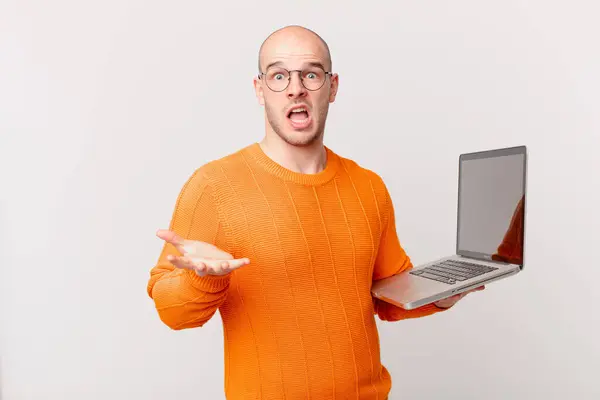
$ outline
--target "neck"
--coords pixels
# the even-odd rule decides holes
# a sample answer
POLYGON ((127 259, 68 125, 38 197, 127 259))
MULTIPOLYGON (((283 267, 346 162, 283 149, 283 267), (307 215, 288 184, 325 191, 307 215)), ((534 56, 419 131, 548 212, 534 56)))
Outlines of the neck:
POLYGON ((297 146, 289 144, 277 136, 276 139, 267 134, 259 144, 266 155, 274 161, 289 170, 300 173, 309 174, 315 174, 320 172, 324 169, 327 162, 327 155, 322 140, 315 140, 312 144, 305 146, 297 146))

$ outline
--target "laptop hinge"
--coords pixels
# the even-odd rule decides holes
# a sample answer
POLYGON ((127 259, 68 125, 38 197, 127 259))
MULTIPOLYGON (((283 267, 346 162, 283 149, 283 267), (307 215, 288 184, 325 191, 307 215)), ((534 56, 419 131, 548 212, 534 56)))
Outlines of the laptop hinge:
POLYGON ((483 261, 495 264, 506 266, 511 265, 510 263, 498 260, 494 260, 490 258, 484 258, 468 257, 463 255, 457 254, 455 255, 458 257, 464 259, 483 261))

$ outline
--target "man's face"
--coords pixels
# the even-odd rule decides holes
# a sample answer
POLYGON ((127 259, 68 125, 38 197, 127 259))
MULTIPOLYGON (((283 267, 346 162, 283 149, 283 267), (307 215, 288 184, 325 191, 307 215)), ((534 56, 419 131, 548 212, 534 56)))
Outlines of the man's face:
POLYGON ((265 44, 261 59, 261 70, 263 74, 259 79, 255 78, 255 88, 260 104, 265 106, 267 129, 273 132, 286 142, 296 146, 307 146, 323 137, 329 104, 334 101, 337 90, 338 79, 337 75, 328 75, 329 65, 326 50, 319 40, 311 35, 303 34, 292 35, 288 34, 283 37, 274 37, 272 41, 265 44))

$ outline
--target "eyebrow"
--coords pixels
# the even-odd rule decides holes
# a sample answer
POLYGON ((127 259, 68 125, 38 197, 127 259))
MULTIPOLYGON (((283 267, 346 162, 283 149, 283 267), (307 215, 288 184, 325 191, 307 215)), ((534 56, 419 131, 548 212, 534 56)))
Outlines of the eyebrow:
MULTIPOLYGON (((321 62, 317 62, 313 61, 314 62, 308 62, 304 64, 308 66, 319 67, 325 71, 326 71, 325 67, 324 66, 321 62)), ((266 66, 265 71, 272 67, 277 66, 281 66, 285 63, 281 61, 277 61, 271 63, 266 66)))

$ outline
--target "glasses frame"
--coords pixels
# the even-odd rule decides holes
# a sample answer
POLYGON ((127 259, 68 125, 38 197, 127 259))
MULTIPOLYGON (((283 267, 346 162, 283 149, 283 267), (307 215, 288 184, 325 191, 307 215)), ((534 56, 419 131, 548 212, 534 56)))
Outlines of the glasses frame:
POLYGON ((325 77, 320 87, 316 89, 310 89, 305 85, 303 80, 302 75, 303 70, 288 70, 284 68, 278 67, 288 73, 288 77, 286 86, 281 90, 275 90, 270 87, 266 81, 261 78, 266 75, 266 72, 262 72, 258 74, 258 79, 264 82, 267 87, 272 91, 277 93, 285 91, 289 87, 291 80, 293 72, 298 72, 302 86, 306 89, 310 91, 317 91, 321 89, 324 85, 326 80, 327 80, 327 76, 333 76, 333 71, 327 71, 323 70, 325 77))

